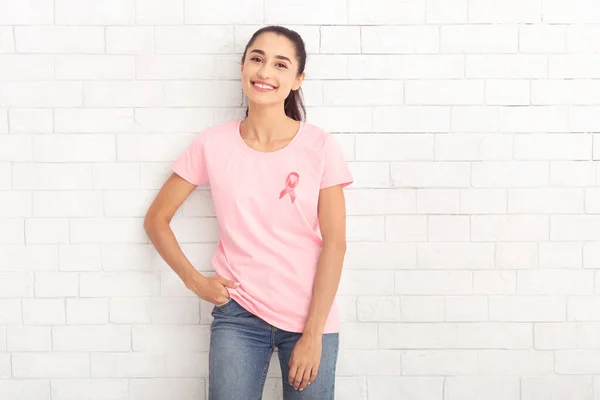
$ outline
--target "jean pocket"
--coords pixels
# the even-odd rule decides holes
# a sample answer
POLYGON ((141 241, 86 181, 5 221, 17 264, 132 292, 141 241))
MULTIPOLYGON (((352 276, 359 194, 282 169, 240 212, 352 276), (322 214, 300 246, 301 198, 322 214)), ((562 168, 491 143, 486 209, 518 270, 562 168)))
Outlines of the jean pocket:
POLYGON ((232 302, 232 298, 230 297, 226 302, 220 305, 215 305, 215 308, 220 309, 222 309, 228 305, 232 302))

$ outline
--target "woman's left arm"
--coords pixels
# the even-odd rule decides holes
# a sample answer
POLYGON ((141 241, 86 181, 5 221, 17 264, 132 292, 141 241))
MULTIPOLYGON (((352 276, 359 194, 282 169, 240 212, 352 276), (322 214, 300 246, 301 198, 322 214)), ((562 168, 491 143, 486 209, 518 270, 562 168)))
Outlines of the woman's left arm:
POLYGON ((302 336, 298 341, 292 353, 289 364, 290 370, 288 381, 294 388, 302 390, 316 377, 321 355, 323 330, 339 286, 346 249, 346 211, 344 194, 341 184, 320 190, 318 205, 318 214, 321 233, 323 240, 323 247, 319 260, 313 286, 312 300, 302 336))

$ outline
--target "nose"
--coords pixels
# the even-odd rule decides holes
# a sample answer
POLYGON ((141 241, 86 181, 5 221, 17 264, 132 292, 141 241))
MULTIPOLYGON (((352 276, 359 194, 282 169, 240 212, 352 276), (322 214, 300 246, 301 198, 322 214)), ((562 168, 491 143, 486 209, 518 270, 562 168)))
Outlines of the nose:
POLYGON ((268 64, 266 63, 259 68, 258 73, 259 77, 262 79, 268 79, 270 76, 270 68, 268 64))

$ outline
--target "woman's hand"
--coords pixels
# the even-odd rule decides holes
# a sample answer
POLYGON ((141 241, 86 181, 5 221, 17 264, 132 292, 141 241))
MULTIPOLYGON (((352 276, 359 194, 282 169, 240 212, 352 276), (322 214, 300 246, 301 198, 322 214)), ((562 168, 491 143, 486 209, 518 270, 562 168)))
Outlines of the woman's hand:
POLYGON ((239 284, 225 278, 217 276, 205 276, 198 274, 184 282, 186 287, 202 299, 216 305, 220 305, 226 303, 230 297, 227 287, 232 288, 237 288, 239 284))
POLYGON ((296 344, 293 350, 288 364, 289 368, 289 374, 288 381, 294 388, 301 391, 316 378, 321 358, 322 346, 322 336, 302 335, 296 344))

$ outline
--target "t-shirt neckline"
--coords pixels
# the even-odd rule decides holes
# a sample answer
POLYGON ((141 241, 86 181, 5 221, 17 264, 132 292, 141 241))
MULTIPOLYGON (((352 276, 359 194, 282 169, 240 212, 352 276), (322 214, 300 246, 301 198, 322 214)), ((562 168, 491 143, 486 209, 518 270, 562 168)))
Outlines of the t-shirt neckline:
POLYGON ((293 147, 299 139, 304 130, 305 125, 305 121, 299 121, 299 127, 295 135, 287 145, 280 149, 273 151, 268 152, 262 151, 257 150, 249 146, 244 140, 241 134, 241 123, 245 120, 239 120, 236 125, 236 135, 240 144, 245 148, 247 152, 260 156, 266 157, 273 156, 284 153, 293 147))

